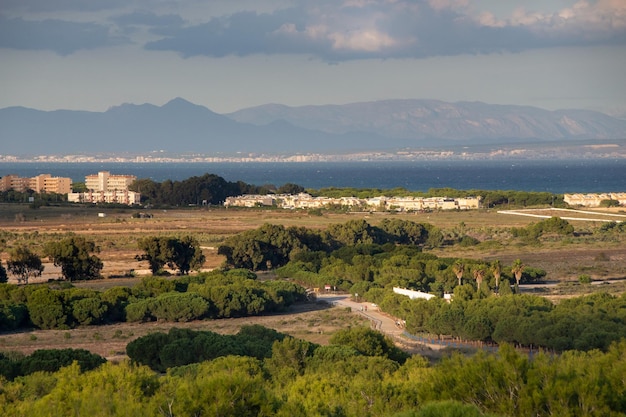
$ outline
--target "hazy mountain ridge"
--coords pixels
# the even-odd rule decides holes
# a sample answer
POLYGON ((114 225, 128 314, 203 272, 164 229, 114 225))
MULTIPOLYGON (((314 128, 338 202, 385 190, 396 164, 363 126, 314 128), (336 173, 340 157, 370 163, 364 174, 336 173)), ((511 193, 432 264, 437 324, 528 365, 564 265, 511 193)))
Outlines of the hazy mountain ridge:
POLYGON ((367 131, 387 137, 410 139, 434 138, 456 140, 479 139, 539 139, 543 140, 578 139, 602 139, 623 138, 626 134, 626 122, 599 112, 583 110, 566 110, 550 111, 527 106, 494 105, 477 102, 467 102, 449 103, 436 100, 385 100, 372 102, 338 105, 293 107, 271 104, 241 110, 226 115, 236 121, 261 125, 280 119, 299 127, 314 128, 330 133, 343 133, 351 131, 367 131))
POLYGON ((548 142, 581 139, 597 140, 626 138, 626 121, 596 112, 581 110, 549 111, 531 107, 494 105, 475 102, 450 103, 434 100, 393 100, 337 105, 291 107, 271 104, 241 110, 233 113, 221 115, 177 97, 161 107, 150 104, 124 104, 113 107, 104 112, 73 111, 67 110, 43 111, 19 107, 0 109, 0 152, 5 155, 34 155, 107 152, 147 152, 155 150, 204 154, 263 152, 268 153, 331 152, 386 150, 410 147, 463 145, 468 146, 487 143, 510 144, 522 140, 544 141, 548 142))

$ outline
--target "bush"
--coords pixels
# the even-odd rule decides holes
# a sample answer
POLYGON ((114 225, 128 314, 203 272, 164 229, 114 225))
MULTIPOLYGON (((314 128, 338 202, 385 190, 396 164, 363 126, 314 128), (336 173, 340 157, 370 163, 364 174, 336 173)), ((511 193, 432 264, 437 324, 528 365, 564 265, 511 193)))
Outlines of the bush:
POLYGON ((72 305, 72 314, 75 321, 81 325, 88 325, 99 324, 103 322, 108 310, 108 305, 100 300, 98 297, 92 297, 88 298, 85 298, 74 301, 72 305))
POLYGON ((167 293, 160 296, 155 299, 150 300, 148 308, 152 316, 159 320, 183 322, 199 319, 205 317, 209 310, 209 303, 200 295, 193 293, 167 293))
POLYGON ((126 305, 125 309, 125 313, 126 321, 131 322, 142 322, 154 320, 150 312, 149 305, 150 300, 144 299, 126 305))
POLYGON ((69 366, 76 360, 82 372, 94 369, 107 361, 100 356, 83 349, 45 349, 36 351, 31 355, 25 358, 19 363, 20 375, 27 375, 38 371, 53 372, 57 371, 62 367, 69 366))
POLYGON ((68 315, 63 300, 62 294, 58 291, 49 289, 44 287, 36 290, 29 295, 27 304, 31 322, 37 327, 43 329, 62 329, 68 327, 68 315))
POLYGON ((4 302, 0 301, 0 331, 8 331, 17 329, 25 325, 28 320, 28 308, 23 304, 16 304, 9 302, 4 302))

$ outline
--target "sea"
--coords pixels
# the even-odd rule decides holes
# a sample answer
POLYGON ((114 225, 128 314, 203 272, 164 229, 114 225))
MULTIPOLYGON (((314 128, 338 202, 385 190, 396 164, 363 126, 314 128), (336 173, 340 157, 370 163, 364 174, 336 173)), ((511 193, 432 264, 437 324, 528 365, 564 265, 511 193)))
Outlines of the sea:
POLYGON ((0 162, 0 177, 7 175, 30 177, 46 173, 61 177, 70 177, 73 182, 83 182, 85 176, 106 170, 114 174, 128 174, 158 182, 167 180, 178 181, 208 173, 219 175, 229 182, 241 181, 251 184, 280 186, 287 183, 297 184, 309 189, 339 187, 384 189, 403 188, 410 191, 427 191, 432 188, 449 188, 461 190, 508 190, 561 193, 583 193, 626 192, 626 159, 534 160, 452 160, 396 161, 304 162, 161 162, 62 163, 42 162, 0 162))

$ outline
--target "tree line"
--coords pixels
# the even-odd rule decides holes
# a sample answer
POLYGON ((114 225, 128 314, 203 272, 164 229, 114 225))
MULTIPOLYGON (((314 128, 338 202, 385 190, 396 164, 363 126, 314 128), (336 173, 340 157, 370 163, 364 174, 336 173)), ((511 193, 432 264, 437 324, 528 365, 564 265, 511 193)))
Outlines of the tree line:
MULTIPOLYGON (((144 252, 134 257, 139 261, 147 261, 153 275, 163 275, 165 264, 179 273, 184 276, 192 270, 199 270, 205 261, 205 257, 196 239, 190 236, 184 236, 180 238, 151 236, 140 239, 137 243, 138 249, 144 252)), ((96 254, 101 250, 93 242, 83 237, 70 234, 65 238, 47 242, 43 248, 43 256, 49 258, 55 266, 61 267, 62 278, 69 282, 76 280, 87 280, 99 278, 104 264, 96 254)), ((44 269, 41 257, 24 244, 9 249, 6 269, 0 259, 0 283, 7 282, 8 278, 7 272, 15 276, 19 284, 28 284, 30 278, 41 276, 44 269)))
POLYGON ((213 205, 221 205, 227 197, 248 194, 291 193, 296 193, 304 191, 303 187, 289 183, 279 187, 270 184, 266 185, 256 185, 248 184, 242 181, 230 182, 217 175, 207 173, 201 176, 196 176, 180 181, 166 180, 160 183, 149 179, 137 179, 128 189, 140 193, 142 203, 157 206, 162 206, 213 205))
POLYGON ((64 329, 87 325, 97 325, 121 322, 144 322, 160 320, 175 322, 184 322, 193 320, 251 316, 280 311, 296 302, 307 300, 306 290, 299 285, 282 280, 262 282, 255 280, 256 276, 246 271, 233 270, 229 271, 216 271, 171 279, 156 277, 145 277, 133 288, 118 286, 102 291, 73 287, 69 283, 58 286, 43 284, 21 286, 10 284, 0 284, 0 332, 33 327, 43 329, 64 329))

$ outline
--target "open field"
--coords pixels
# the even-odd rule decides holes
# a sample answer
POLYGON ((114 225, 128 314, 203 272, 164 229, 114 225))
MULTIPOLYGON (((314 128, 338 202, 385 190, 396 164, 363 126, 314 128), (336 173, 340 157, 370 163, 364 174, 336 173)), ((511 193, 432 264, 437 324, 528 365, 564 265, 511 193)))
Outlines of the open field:
MULTIPOLYGON (((604 221, 616 217, 584 213, 585 220, 571 220, 578 235, 573 237, 549 236, 536 243, 519 242, 507 235, 507 229, 524 227, 542 219, 491 210, 459 211, 406 214, 398 213, 325 213, 320 216, 300 211, 252 209, 244 210, 217 208, 141 211, 151 214, 151 218, 132 218, 138 210, 67 207, 42 207, 34 210, 25 205, 0 205, 0 258, 5 262, 11 240, 20 239, 36 247, 51 239, 59 238, 68 233, 82 235, 96 242, 102 251, 97 255, 104 261, 103 279, 75 284, 98 289, 121 285, 133 286, 148 271, 145 263, 138 262, 133 258, 139 253, 136 241, 142 237, 156 235, 192 235, 199 241, 207 260, 204 267, 208 269, 219 267, 223 260, 217 253, 217 247, 229 236, 268 223, 319 228, 361 217, 374 226, 387 216, 431 224, 441 229, 447 235, 468 235, 478 238, 482 243, 476 246, 464 247, 457 245, 432 250, 436 256, 457 258, 461 257, 489 260, 499 259, 505 266, 519 258, 527 265, 546 270, 549 284, 539 287, 529 287, 522 290, 555 299, 596 291, 626 292, 626 236, 598 239, 593 233, 604 221), (579 285, 578 278, 582 273, 591 276, 597 285, 579 285)), ((172 327, 185 327, 197 330, 210 330, 226 334, 236 333, 242 325, 257 323, 322 345, 338 329, 362 323, 362 319, 341 309, 317 305, 296 306, 282 315, 180 323, 150 323, 140 324, 124 323, 106 326, 95 326, 66 330, 38 330, 0 335, 0 350, 18 350, 25 353, 44 348, 83 348, 111 359, 124 358, 126 343, 150 332, 165 331, 172 327)), ((60 270, 46 262, 44 274, 38 281, 60 277, 60 270)), ((609 213, 624 216, 624 211, 615 210, 609 213)))
MULTIPOLYGON (((101 251, 98 255, 104 263, 102 274, 105 278, 125 276, 132 270, 134 275, 148 274, 147 264, 138 262, 134 258, 138 253, 137 240, 145 236, 162 235, 181 236, 190 234, 198 240, 207 259, 204 268, 209 269, 219 267, 224 259, 217 254, 217 247, 229 236, 268 223, 311 228, 324 228, 333 223, 342 223, 355 218, 362 218, 375 225, 388 216, 414 221, 433 224, 448 234, 467 234, 484 242, 477 246, 466 247, 452 246, 432 251, 437 256, 474 258, 487 260, 500 259, 505 265, 520 257, 526 264, 547 270, 547 280, 556 281, 576 280, 580 274, 585 273, 596 279, 626 278, 626 238, 600 241, 587 236, 607 220, 616 220, 626 216, 623 210, 603 210, 592 216, 588 212, 580 215, 581 218, 593 218, 598 220, 569 220, 581 236, 573 238, 557 236, 545 239, 539 244, 524 244, 507 238, 505 230, 512 227, 524 227, 542 219, 491 210, 453 211, 408 214, 398 213, 326 213, 322 216, 309 214, 304 211, 249 209, 245 210, 217 208, 141 211, 151 214, 152 218, 131 218, 138 210, 70 207, 44 207, 30 210, 27 205, 0 205, 0 231, 16 233, 35 245, 71 232, 84 236, 96 242, 101 251), (97 213, 104 213, 106 217, 99 217, 97 213)), ((61 273, 51 264, 46 264, 42 279, 57 278, 61 273)), ((545 209, 538 215, 557 215, 571 217, 576 213, 563 213, 545 209)), ((5 244, 0 240, 0 260, 7 257, 5 244)))
POLYGON ((39 349, 63 349, 68 348, 85 349, 111 360, 126 358, 126 345, 134 339, 156 332, 167 332, 173 327, 190 329, 197 331, 211 331, 222 334, 236 334, 242 326, 257 324, 318 344, 327 344, 330 337, 337 331, 347 327, 367 324, 367 320, 342 308, 332 307, 325 303, 311 303, 294 305, 283 314, 214 320, 203 320, 184 323, 161 322, 135 323, 121 323, 103 326, 89 326, 66 330, 34 330, 0 335, 0 351, 8 350, 20 352, 27 355, 39 349))

